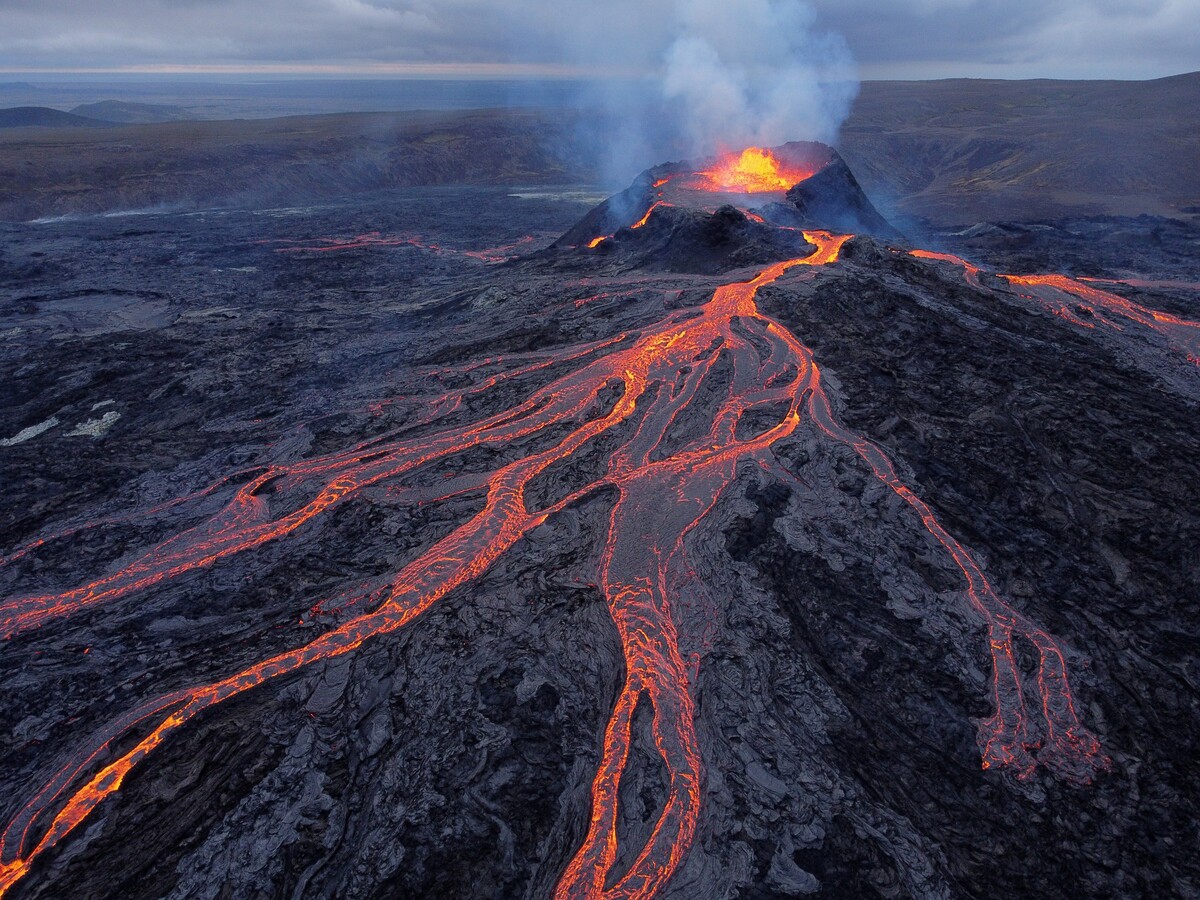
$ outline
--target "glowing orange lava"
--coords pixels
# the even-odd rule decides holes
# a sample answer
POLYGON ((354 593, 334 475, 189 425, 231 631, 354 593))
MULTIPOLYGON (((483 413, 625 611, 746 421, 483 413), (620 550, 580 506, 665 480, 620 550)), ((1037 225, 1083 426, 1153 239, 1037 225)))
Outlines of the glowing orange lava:
POLYGON ((743 150, 741 154, 725 156, 712 168, 696 173, 697 178, 688 184, 691 189, 730 193, 756 193, 785 191, 815 174, 815 169, 791 164, 779 159, 769 150, 753 147, 743 150))
POLYGON ((1039 761, 1069 779, 1085 782, 1108 761, 1076 715, 1063 654, 1051 637, 1000 599, 969 552, 944 529, 931 509, 902 481, 881 448, 837 422, 809 347, 757 308, 756 293, 794 267, 834 264, 849 236, 813 231, 804 235, 816 248, 810 256, 774 263, 751 280, 723 285, 701 309, 676 310, 640 333, 559 351, 463 390, 431 398, 421 437, 385 435, 340 452, 268 469, 232 493, 223 512, 153 547, 117 571, 67 593, 12 598, 0 606, 0 630, 5 636, 36 629, 86 608, 99 607, 287 535, 373 484, 394 481, 399 496, 417 503, 484 490, 484 507, 391 576, 351 587, 317 606, 355 611, 315 639, 219 679, 165 694, 121 715, 73 750, 12 820, 0 839, 0 896, 25 875, 31 863, 78 828, 101 802, 118 792, 130 772, 203 711, 274 679, 352 651, 366 641, 402 628, 446 595, 475 581, 519 540, 571 505, 604 490, 614 495, 597 578, 623 648, 625 680, 603 735, 585 836, 558 882, 556 898, 650 898, 663 887, 681 865, 694 839, 701 803, 703 775, 696 728, 695 680, 701 657, 681 646, 682 617, 669 588, 673 567, 686 566, 689 536, 705 519, 746 462, 774 468, 773 446, 803 428, 832 447, 850 447, 882 483, 909 506, 963 575, 967 602, 988 630, 995 713, 979 727, 983 768, 1007 766, 1025 778, 1039 761), (650 728, 666 774, 666 797, 650 833, 624 874, 613 876, 618 847, 618 789, 631 753, 633 712, 642 701, 652 710, 650 728), (556 501, 535 505, 525 490, 534 478, 602 437, 608 442, 605 472, 556 501), (463 401, 507 379, 569 363, 573 370, 557 375, 514 407, 466 426, 445 424, 445 416, 469 408, 463 401), (429 465, 483 446, 508 450, 509 461, 486 473, 457 474, 430 487, 429 465), (675 423, 698 414, 698 399, 715 393, 718 402, 700 436, 670 445, 675 423), (1036 683, 1024 685, 1012 642, 1026 640, 1038 659, 1036 683), (738 429, 745 416, 771 412, 769 424, 747 437, 738 429), (521 450, 523 438, 543 436, 541 450, 521 450))
POLYGON ((960 266, 964 271, 964 276, 968 283, 977 288, 983 288, 979 278, 981 271, 979 267, 959 257, 946 253, 942 253, 917 249, 909 252, 913 257, 945 262, 960 266))
POLYGON ((649 207, 646 212, 637 222, 630 226, 633 229, 638 229, 642 227, 648 222, 650 217, 654 210, 663 205, 663 201, 658 200, 649 207))
MULTIPOLYGON (((1122 320, 1136 323, 1157 334, 1194 364, 1200 365, 1200 322, 1142 306, 1116 294, 1093 286, 1094 279, 1074 279, 1058 274, 1036 275, 999 274, 995 276, 1032 292, 1021 296, 1037 302, 1049 312, 1079 327, 1093 329, 1098 324, 1117 331, 1123 330, 1122 320)), ((954 255, 914 249, 910 256, 952 263, 964 269, 964 278, 975 287, 980 288, 982 268, 954 255)))
POLYGON ((1118 330, 1122 327, 1114 319, 1119 318, 1138 323, 1161 335, 1187 355, 1192 362, 1200 364, 1200 323, 1157 310, 1149 309, 1118 295, 1061 275, 1037 275, 1033 276, 1001 275, 1008 282, 1033 289, 1038 299, 1056 314, 1079 325, 1093 327, 1093 321, 1118 330), (1074 302, 1064 302, 1063 296, 1074 298, 1074 302))
MULTIPOLYGON (((661 191, 659 194, 660 199, 655 200, 649 207, 639 220, 629 226, 631 230, 640 229, 646 225, 655 209, 668 204, 661 198, 661 191)), ((612 235, 600 235, 590 240, 586 245, 589 249, 593 249, 605 241, 612 237, 612 235)), ((656 187, 660 184, 665 182, 656 183, 656 187)))

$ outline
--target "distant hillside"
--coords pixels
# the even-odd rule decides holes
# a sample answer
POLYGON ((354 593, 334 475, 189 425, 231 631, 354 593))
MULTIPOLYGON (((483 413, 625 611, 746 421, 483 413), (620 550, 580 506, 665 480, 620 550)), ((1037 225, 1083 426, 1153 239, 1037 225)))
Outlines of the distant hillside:
POLYGON ((112 100, 80 105, 71 110, 72 114, 114 123, 129 124, 145 124, 194 120, 195 117, 185 108, 171 105, 138 103, 112 100))
MULTIPOLYGON (((104 125, 94 119, 48 109, 0 111, 0 218, 16 219, 168 204, 295 203, 353 192, 420 184, 585 182, 595 178, 600 148, 581 139, 580 114, 561 109, 333 114, 272 119, 125 124, 87 132, 77 127, 21 129, 15 125, 104 125)), ((838 147, 870 197, 888 218, 920 217, 940 226, 1098 214, 1183 216, 1200 211, 1200 73, 1142 82, 953 80, 928 82, 866 82, 838 147)), ((109 101, 75 109, 95 115, 168 116, 185 108, 109 101)))
POLYGON ((95 119, 46 107, 27 106, 0 109, 0 128, 49 127, 106 127, 109 123, 95 119))
POLYGON ((1155 214, 1174 215, 1200 204, 1200 73, 1142 82, 953 80, 929 82, 865 82, 838 147, 872 198, 895 212, 951 223, 1051 217, 1067 213, 1155 214))
POLYGON ((91 213, 172 204, 289 204, 390 187, 460 183, 499 184, 565 183, 591 177, 572 142, 574 122, 561 114, 506 109, 501 111, 350 114, 237 121, 210 121, 112 126, 101 132, 61 129, 0 131, 0 218, 21 220, 72 213, 91 213))

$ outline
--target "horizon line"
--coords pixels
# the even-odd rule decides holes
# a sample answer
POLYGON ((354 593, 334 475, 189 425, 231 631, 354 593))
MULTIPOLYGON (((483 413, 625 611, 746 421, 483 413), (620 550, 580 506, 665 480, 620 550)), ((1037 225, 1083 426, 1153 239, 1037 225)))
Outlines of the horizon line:
POLYGON ((113 66, 70 66, 64 67, 0 66, 0 74, 39 75, 119 74, 126 75, 329 75, 369 75, 421 77, 451 76, 466 79, 504 77, 516 79, 553 77, 567 79, 584 79, 602 77, 628 78, 643 76, 559 63, 378 63, 362 64, 266 63, 140 64, 113 66))
MULTIPOLYGON (((646 70, 618 70, 561 63, 461 62, 421 63, 367 63, 363 64, 305 63, 223 63, 177 64, 154 63, 111 66, 0 66, 0 76, 78 76, 82 75, 163 76, 210 76, 364 77, 462 80, 467 81, 493 79, 522 80, 557 79, 567 81, 637 80, 653 78, 654 72, 646 70)), ((1164 74, 1114 75, 1092 75, 1000 74, 1005 67, 1001 65, 984 66, 972 73, 914 72, 911 65, 878 67, 862 66, 859 81, 1024 80, 1088 81, 1148 81, 1199 73, 1200 70, 1175 71, 1164 74)))

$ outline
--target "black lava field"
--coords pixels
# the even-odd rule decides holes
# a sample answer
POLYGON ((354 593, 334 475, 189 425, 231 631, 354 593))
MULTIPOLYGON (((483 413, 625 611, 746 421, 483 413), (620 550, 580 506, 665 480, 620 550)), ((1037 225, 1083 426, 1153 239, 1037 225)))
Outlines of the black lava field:
POLYGON ((267 897, 628 898, 1197 896, 1200 712, 1200 227, 1175 219, 1093 217, 905 235, 880 217, 836 153, 811 145, 785 145, 776 170, 735 181, 720 167, 660 165, 602 204, 577 188, 410 188, 299 208, 141 211, 0 225, 0 722, 0 897, 238 898, 267 897))

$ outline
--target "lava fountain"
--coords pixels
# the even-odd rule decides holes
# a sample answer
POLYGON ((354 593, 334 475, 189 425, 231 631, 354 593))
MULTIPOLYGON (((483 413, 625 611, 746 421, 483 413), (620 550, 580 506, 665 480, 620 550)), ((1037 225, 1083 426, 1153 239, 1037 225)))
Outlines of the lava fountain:
POLYGON ((740 193, 749 194, 786 191, 800 182, 809 179, 818 170, 814 166, 784 159, 771 150, 755 147, 748 147, 739 154, 727 154, 707 169, 695 173, 684 184, 688 189, 720 193, 740 193))

